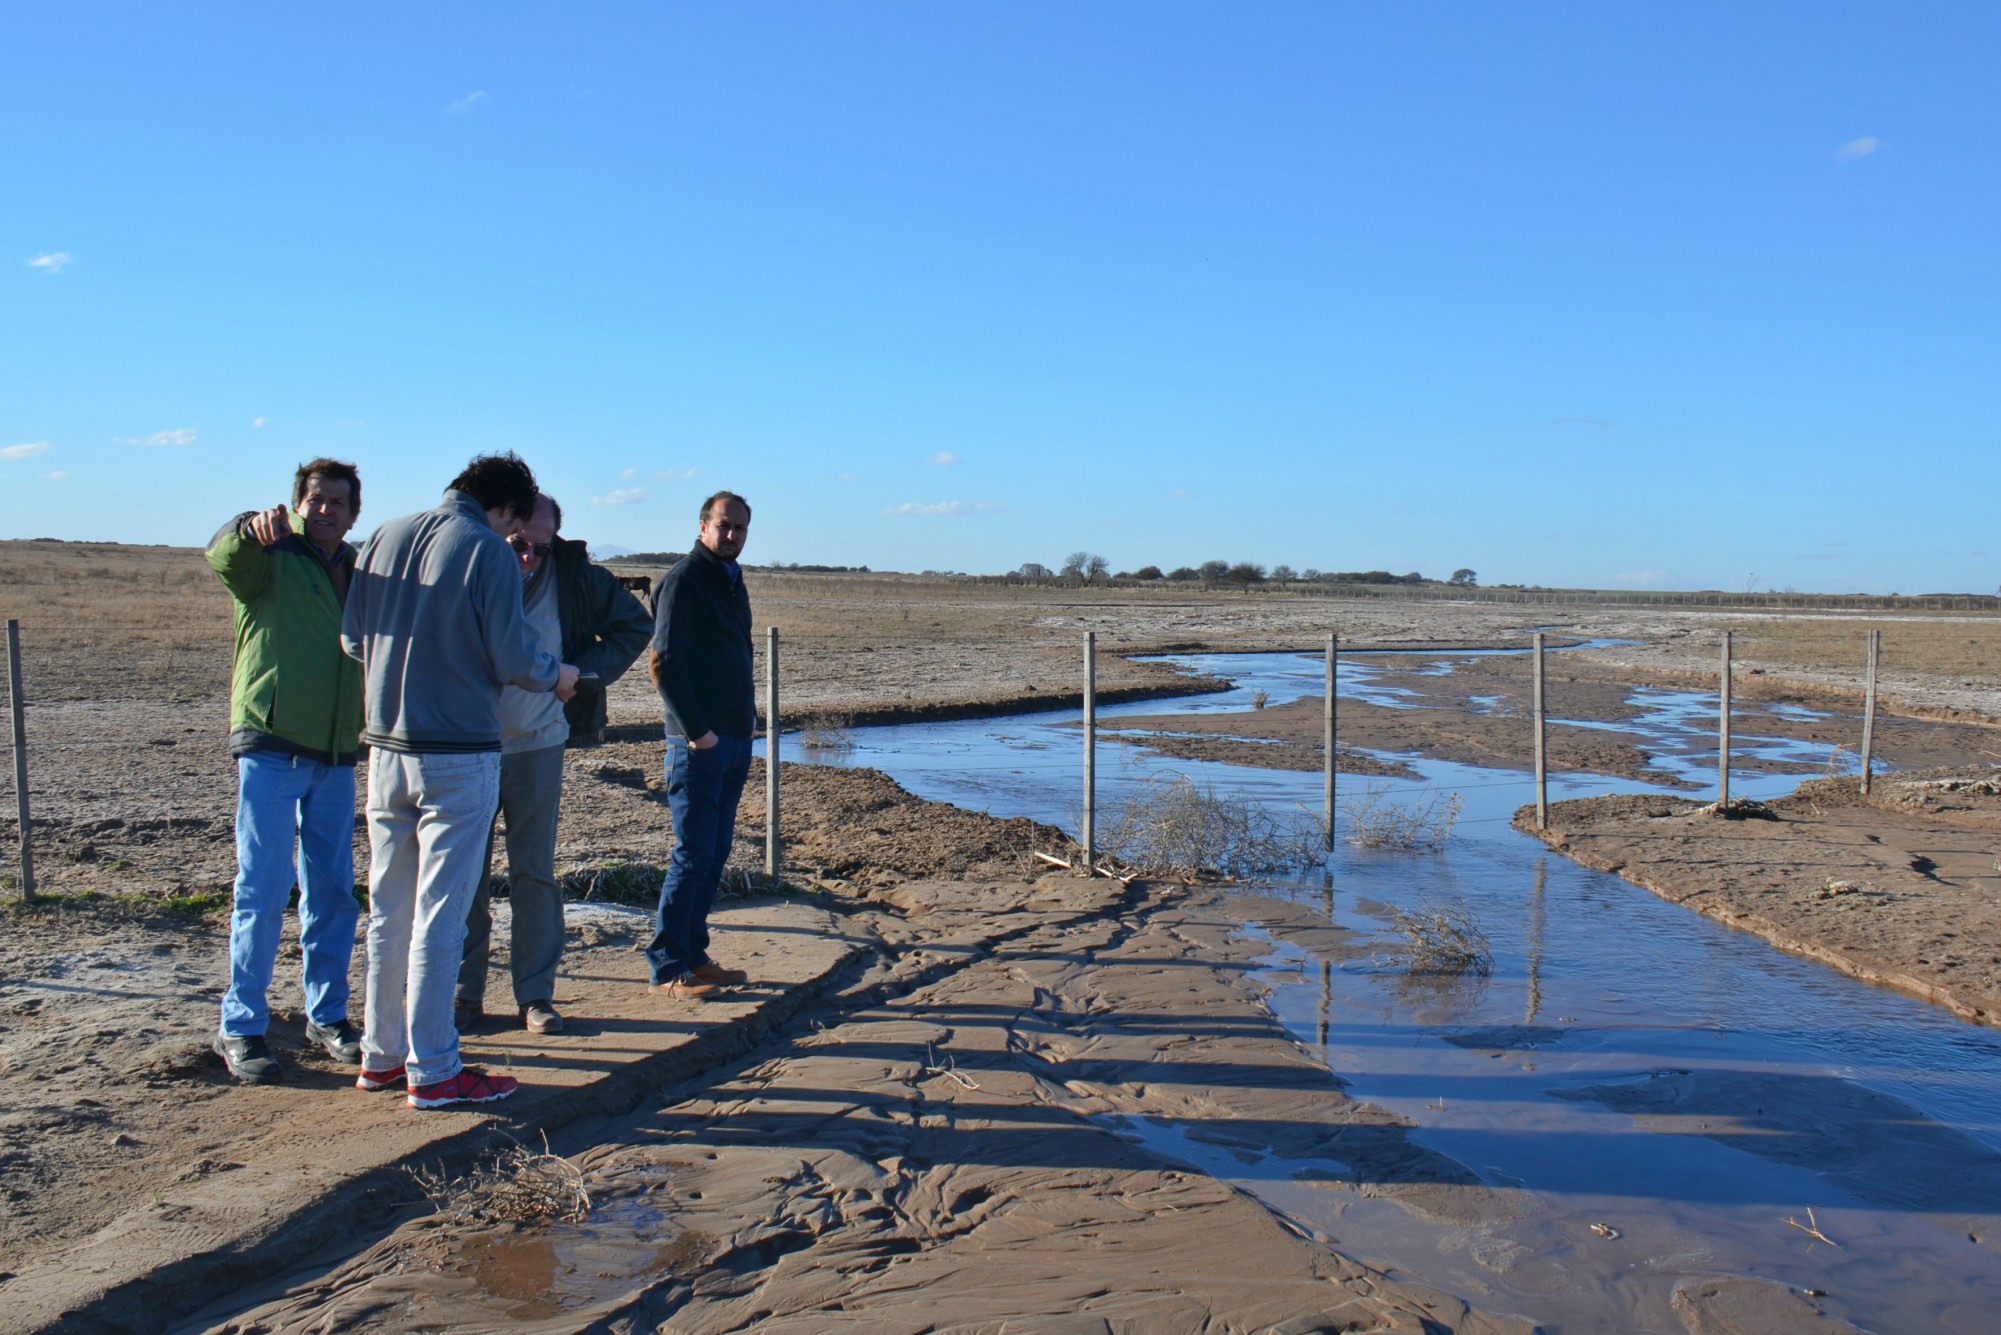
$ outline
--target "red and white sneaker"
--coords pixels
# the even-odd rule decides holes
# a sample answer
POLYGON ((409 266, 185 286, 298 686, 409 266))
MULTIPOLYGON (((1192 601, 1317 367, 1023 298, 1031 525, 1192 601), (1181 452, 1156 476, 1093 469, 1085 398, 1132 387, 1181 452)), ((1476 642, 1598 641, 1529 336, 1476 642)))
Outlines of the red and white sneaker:
POLYGON ((487 1076, 476 1068, 466 1067, 448 1080, 426 1085, 410 1085, 407 1096, 408 1106, 418 1109, 433 1109, 457 1104, 486 1103, 507 1098, 518 1090, 518 1080, 507 1076, 487 1076))
POLYGON ((364 1067, 359 1072, 355 1084, 358 1089, 369 1092, 379 1092, 406 1081, 406 1068, 402 1064, 390 1070, 381 1072, 373 1072, 364 1067))

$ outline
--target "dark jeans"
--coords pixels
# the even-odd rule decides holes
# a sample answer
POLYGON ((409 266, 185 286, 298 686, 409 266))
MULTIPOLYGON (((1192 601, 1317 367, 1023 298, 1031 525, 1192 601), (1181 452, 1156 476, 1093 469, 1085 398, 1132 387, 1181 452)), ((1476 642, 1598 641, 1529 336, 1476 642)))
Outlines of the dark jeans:
POLYGON ((654 983, 666 983, 708 960, 709 933, 707 922, 721 874, 731 852, 737 808, 749 773, 751 738, 719 736, 716 747, 695 751, 683 737, 667 739, 666 785, 676 841, 662 886, 656 917, 656 935, 646 950, 654 983))

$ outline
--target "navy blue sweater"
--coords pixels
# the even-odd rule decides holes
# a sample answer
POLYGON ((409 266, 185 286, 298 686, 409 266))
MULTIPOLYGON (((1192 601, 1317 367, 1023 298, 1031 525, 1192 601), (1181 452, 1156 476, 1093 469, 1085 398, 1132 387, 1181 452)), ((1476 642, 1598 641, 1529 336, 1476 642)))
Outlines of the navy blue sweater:
POLYGON ((663 699, 666 731, 693 740, 711 731, 723 736, 750 737, 756 730, 750 603, 740 577, 700 542, 664 575, 655 591, 655 627, 652 643, 651 673, 663 699))

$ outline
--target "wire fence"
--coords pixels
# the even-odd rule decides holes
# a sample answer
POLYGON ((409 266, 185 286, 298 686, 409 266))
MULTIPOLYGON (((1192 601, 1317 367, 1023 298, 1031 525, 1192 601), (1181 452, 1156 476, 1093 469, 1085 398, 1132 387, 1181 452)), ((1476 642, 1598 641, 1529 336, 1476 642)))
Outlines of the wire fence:
MULTIPOLYGON (((1457 642, 1366 626, 1353 635, 1309 632, 1298 618, 1216 624, 1203 606, 1130 624, 1122 608, 1053 608, 1033 602, 1003 618, 946 604, 803 607, 780 600, 754 647, 762 730, 782 760, 957 774, 965 794, 1004 777, 1068 794, 1085 863, 1095 855, 1096 785, 1103 746, 1137 747, 1170 769, 1232 746, 1225 763, 1284 756, 1288 768, 1322 770, 1321 819, 1331 844, 1339 789, 1354 758, 1423 752, 1442 743, 1424 730, 1434 713, 1478 722, 1479 739, 1445 738, 1491 766, 1533 776, 1539 820, 1547 820, 1546 774, 1570 763, 1547 748, 1548 728, 1601 728, 1630 718, 1636 692, 1659 697, 1679 732, 1684 786, 1702 744, 1715 748, 1713 795, 1727 808, 1736 709, 1787 725, 1826 751, 1825 773, 1853 773, 1865 786, 1876 768, 1877 685, 1892 680, 1898 719, 1988 723, 1993 664, 2001 663, 2001 622, 1978 618, 1734 617, 1725 631, 1708 624, 1650 638, 1621 639, 1550 628, 1475 626, 1457 642), (987 726, 956 739, 911 727, 974 721, 987 726), (1054 720, 1061 733, 1015 737, 1017 722, 1054 720), (1240 746, 1273 747, 1272 755, 1253 759, 1240 746)), ((30 800, 39 766, 62 769, 65 747, 134 745, 133 719, 170 720, 197 745, 212 741, 220 781, 233 645, 231 605, 207 584, 163 577, 145 615, 98 616, 85 595, 10 624, 11 781, 20 889, 33 892, 30 800)), ((642 664, 610 688, 607 743, 657 743, 660 705, 642 664)), ((782 767, 766 767, 765 872, 783 871, 782 767)), ((1521 787, 1520 778, 1457 785, 1465 789, 1521 787)), ((1810 772, 1797 750, 1785 764, 1810 772)))

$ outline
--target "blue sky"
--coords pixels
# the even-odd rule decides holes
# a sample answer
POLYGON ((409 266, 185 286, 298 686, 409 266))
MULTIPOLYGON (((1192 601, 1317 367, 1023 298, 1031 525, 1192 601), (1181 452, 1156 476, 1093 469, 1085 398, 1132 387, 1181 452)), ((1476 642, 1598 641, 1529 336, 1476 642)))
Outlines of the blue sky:
POLYGON ((634 549, 685 548, 699 497, 727 485, 756 506, 748 558, 994 572, 1088 548, 1119 568, 1220 559, 1590 586, 1992 591, 2001 582, 1996 415, 2001 308, 2001 7, 1990 5, 1173 4, 1169 3, 13 7, 0 68, 0 534, 199 544, 230 513, 282 499, 292 466, 318 452, 355 460, 365 477, 364 524, 425 506, 473 452, 518 449, 565 506, 569 534, 634 549))

